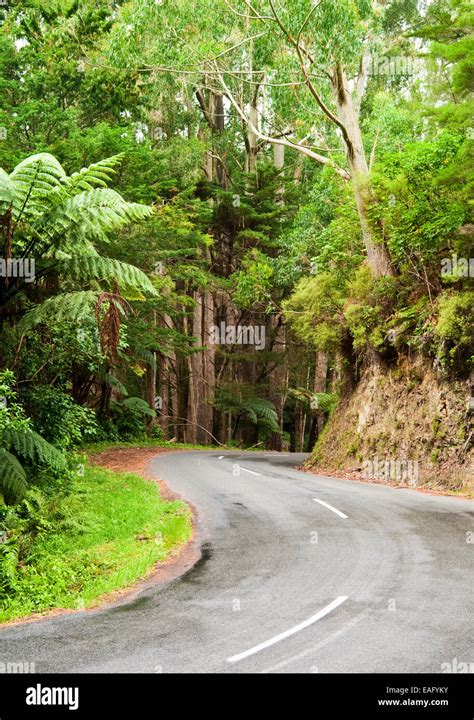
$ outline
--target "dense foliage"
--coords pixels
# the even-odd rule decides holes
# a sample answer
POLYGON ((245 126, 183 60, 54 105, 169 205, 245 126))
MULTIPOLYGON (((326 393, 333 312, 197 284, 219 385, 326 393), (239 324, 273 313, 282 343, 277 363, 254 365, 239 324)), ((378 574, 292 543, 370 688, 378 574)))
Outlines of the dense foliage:
POLYGON ((474 131, 472 124, 473 12, 467 0, 328 1, 200 0, 199 11, 188 0, 113 2, 109 0, 21 1, 0 8, 0 84, 0 360, 2 405, 0 409, 0 485, 5 502, 17 502, 26 491, 53 484, 67 453, 85 442, 153 437, 309 450, 339 397, 369 363, 395 364, 402 356, 420 355, 444 378, 468 378, 474 362, 472 175, 474 131), (210 334, 222 325, 247 332, 217 343, 210 334))

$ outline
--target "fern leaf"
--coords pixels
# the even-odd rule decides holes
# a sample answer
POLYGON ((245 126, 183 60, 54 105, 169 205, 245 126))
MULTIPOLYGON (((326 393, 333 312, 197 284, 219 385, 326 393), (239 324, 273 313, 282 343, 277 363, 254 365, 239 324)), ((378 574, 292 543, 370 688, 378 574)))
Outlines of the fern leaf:
POLYGON ((124 384, 119 381, 114 375, 109 373, 104 376, 104 380, 107 385, 114 388, 117 392, 124 396, 128 396, 128 391, 124 384))
POLYGON ((30 217, 38 216, 50 207, 54 191, 59 188, 61 178, 65 177, 65 172, 56 158, 48 153, 40 153, 31 156, 22 161, 14 170, 10 176, 14 191, 13 198, 13 213, 17 222, 25 214, 30 217))
POLYGON ((62 179, 62 183, 65 187, 70 195, 78 191, 86 191, 91 190, 95 187, 107 187, 113 176, 116 172, 115 168, 121 164, 125 155, 122 153, 102 160, 87 167, 82 169, 68 177, 62 179))
POLYGON ((156 297, 158 294, 151 281, 144 272, 132 265, 113 259, 103 257, 96 255, 81 255, 65 260, 63 260, 56 264, 56 270, 61 276, 79 280, 86 281, 91 279, 117 281, 119 285, 140 290, 156 297))
POLYGON ((141 221, 153 215, 153 208, 144 204, 130 203, 124 200, 121 195, 112 189, 100 187, 85 191, 68 198, 46 218, 42 228, 37 229, 41 235, 46 235, 52 243, 57 245, 59 241, 64 242, 64 236, 76 244, 83 244, 87 241, 96 240, 108 243, 108 233, 121 228, 132 222, 141 221))
POLYGON ((150 407, 146 401, 141 398, 135 397, 129 397, 124 400, 121 404, 128 409, 133 412, 134 411, 150 417, 156 417, 156 412, 150 407))
POLYGON ((30 462, 43 464, 58 470, 63 470, 66 466, 66 462, 63 454, 41 436, 32 430, 28 429, 12 429, 7 427, 3 430, 2 437, 2 443, 9 451, 13 450, 19 457, 30 462))
POLYGON ((27 312, 18 325, 23 329, 27 329, 41 323, 46 323, 54 320, 56 323, 65 320, 69 322, 79 322, 85 318, 93 314, 99 293, 92 291, 78 291, 55 296, 48 299, 40 305, 27 312))
POLYGON ((26 474, 17 458, 4 448, 0 448, 0 490, 4 496, 11 496, 16 499, 20 498, 26 493, 27 487, 27 479, 26 474))

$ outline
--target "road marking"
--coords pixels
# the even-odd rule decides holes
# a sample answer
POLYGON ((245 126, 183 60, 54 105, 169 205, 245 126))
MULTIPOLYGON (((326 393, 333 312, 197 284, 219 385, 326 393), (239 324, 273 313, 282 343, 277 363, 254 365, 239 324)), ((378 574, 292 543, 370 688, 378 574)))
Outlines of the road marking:
POLYGON ((252 470, 246 468, 242 466, 240 466, 240 469, 257 476, 261 476, 261 474, 252 470))
POLYGON ((275 665, 266 668, 260 671, 260 674, 272 673, 295 662, 313 654, 318 650, 324 647, 340 637, 354 627, 360 622, 368 617, 369 617, 369 611, 364 611, 326 638, 315 645, 288 659, 282 661, 275 665))
POLYGON ((220 460, 224 458, 224 456, 219 456, 218 459, 220 460))
POLYGON ((340 596, 331 603, 307 620, 280 634, 250 649, 227 659, 227 662, 234 663, 239 661, 273 645, 283 640, 308 627, 324 617, 348 599, 348 596, 340 596))
POLYGON ((344 519, 348 519, 348 516, 343 513, 324 501, 314 498, 313 499, 314 501, 318 503, 337 514, 339 516, 344 519))

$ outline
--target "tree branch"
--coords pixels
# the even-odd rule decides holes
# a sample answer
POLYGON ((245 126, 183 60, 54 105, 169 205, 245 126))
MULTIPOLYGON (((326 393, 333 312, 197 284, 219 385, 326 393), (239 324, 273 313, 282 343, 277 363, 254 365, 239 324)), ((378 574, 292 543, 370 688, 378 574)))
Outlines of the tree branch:
POLYGON ((307 147, 290 141, 285 138, 279 138, 271 137, 261 132, 247 117, 235 99, 232 93, 218 69, 216 67, 216 75, 220 82, 227 98, 240 117, 258 138, 269 143, 282 145, 298 151, 323 165, 327 165, 333 168, 341 178, 348 181, 351 177, 347 171, 337 166, 330 158, 323 156, 307 147))
POLYGON ((305 61, 303 55, 304 54, 312 60, 308 53, 300 44, 301 34, 315 9, 319 6, 319 3, 315 5, 306 17, 301 27, 296 40, 292 36, 283 24, 276 11, 273 0, 269 0, 274 17, 281 30, 287 38, 291 45, 295 48, 305 80, 306 85, 322 111, 341 131, 346 144, 350 146, 351 142, 347 130, 344 125, 330 109, 326 105, 314 86, 309 76, 305 61))

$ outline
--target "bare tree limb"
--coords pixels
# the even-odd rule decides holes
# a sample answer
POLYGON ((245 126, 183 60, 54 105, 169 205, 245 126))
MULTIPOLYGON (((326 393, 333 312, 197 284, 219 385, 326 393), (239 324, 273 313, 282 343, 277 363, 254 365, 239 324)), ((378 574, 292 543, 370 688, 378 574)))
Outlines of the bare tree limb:
POLYGON ((307 147, 280 137, 280 138, 271 137, 263 133, 251 122, 235 99, 230 89, 218 69, 216 67, 216 76, 219 80, 227 98, 240 117, 258 138, 266 142, 273 144, 279 144, 294 149, 303 154, 324 165, 332 167, 337 173, 341 177, 345 180, 349 180, 351 177, 349 173, 335 164, 330 158, 323 156, 307 147))

